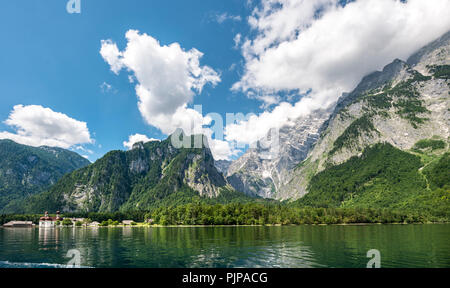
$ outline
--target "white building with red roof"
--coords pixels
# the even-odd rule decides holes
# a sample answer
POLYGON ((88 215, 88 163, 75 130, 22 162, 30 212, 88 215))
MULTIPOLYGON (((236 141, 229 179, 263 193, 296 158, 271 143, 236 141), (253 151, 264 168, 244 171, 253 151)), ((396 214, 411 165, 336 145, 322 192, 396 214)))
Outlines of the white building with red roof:
POLYGON ((56 226, 57 221, 62 221, 63 219, 64 218, 60 217, 60 213, 59 210, 56 214, 56 217, 50 217, 47 211, 46 210, 44 217, 41 217, 39 223, 39 227, 42 228, 52 228, 56 226))

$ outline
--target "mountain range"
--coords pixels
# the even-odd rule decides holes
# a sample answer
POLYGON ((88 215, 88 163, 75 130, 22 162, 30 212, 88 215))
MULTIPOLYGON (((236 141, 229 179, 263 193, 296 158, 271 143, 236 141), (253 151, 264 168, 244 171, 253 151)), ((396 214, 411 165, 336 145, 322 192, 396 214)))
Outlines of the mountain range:
POLYGON ((191 143, 201 138, 203 148, 174 148, 170 138, 160 142, 136 143, 130 151, 111 151, 91 165, 72 152, 47 147, 31 148, 8 141, 0 141, 0 191, 2 212, 39 213, 46 210, 97 212, 144 210, 195 202, 216 203, 263 201, 288 201, 293 205, 320 207, 349 207, 411 209, 447 216, 450 206, 450 158, 449 153, 450 131, 450 31, 413 55, 406 61, 397 59, 378 71, 364 77, 353 92, 346 93, 331 107, 313 111, 279 130, 279 156, 267 159, 262 148, 250 149, 236 161, 214 161, 205 137, 200 135, 190 136, 191 143), (28 167, 37 160, 28 154, 7 147, 11 146, 40 151, 40 168, 35 171, 28 167), (73 163, 63 169, 48 169, 57 163, 73 163), (60 155, 48 160, 51 154, 60 155))
POLYGON ((13 201, 6 208, 6 212, 35 213, 42 211, 52 211, 73 212, 77 211, 90 212, 106 212, 136 210, 148 210, 153 208, 197 202, 214 203, 226 203, 232 201, 249 201, 254 199, 235 191, 226 181, 222 173, 218 172, 214 165, 214 160, 205 137, 201 135, 183 136, 190 138, 192 144, 199 139, 203 143, 200 148, 174 148, 170 137, 164 141, 144 142, 135 143, 130 151, 111 151, 94 163, 64 176, 61 180, 46 191, 37 195, 33 195, 22 201, 13 201))
POLYGON ((310 192, 313 177, 323 171, 345 163, 355 156, 362 156, 366 149, 378 143, 388 143, 394 148, 420 157, 425 166, 432 157, 436 161, 448 151, 450 119, 449 104, 450 32, 440 38, 420 50, 405 62, 397 59, 383 69, 364 77, 354 91, 343 94, 333 109, 313 111, 309 116, 298 118, 294 126, 283 128, 280 132, 280 157, 272 160, 262 160, 257 149, 250 150, 238 160, 233 163, 227 171, 227 177, 233 186, 249 194, 254 194, 279 200, 299 199, 310 192), (420 150, 414 148, 421 143, 439 143, 440 149, 420 150))
POLYGON ((24 199, 25 197, 33 195, 46 190, 56 183, 64 175, 77 169, 87 166, 91 163, 86 159, 74 152, 59 148, 47 147, 34 147, 18 144, 10 140, 0 140, 0 211, 12 201, 24 199))

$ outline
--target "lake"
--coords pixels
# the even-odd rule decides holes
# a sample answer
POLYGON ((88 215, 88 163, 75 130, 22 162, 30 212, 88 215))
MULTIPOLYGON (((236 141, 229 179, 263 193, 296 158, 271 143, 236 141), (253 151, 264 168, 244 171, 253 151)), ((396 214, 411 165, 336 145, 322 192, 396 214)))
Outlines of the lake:
MULTIPOLYGON (((183 267, 187 268, 202 267, 280 267, 286 268, 321 267, 354 267, 365 268, 369 259, 366 253, 372 249, 378 249, 381 257, 381 267, 450 267, 450 224, 431 224, 427 225, 369 225, 347 226, 293 226, 271 227, 128 227, 106 228, 59 228, 55 229, 23 228, 0 228, 0 267, 64 267, 71 258, 66 258, 68 251, 76 248, 82 267, 183 267)), ((78 256, 72 254, 72 259, 78 256)))

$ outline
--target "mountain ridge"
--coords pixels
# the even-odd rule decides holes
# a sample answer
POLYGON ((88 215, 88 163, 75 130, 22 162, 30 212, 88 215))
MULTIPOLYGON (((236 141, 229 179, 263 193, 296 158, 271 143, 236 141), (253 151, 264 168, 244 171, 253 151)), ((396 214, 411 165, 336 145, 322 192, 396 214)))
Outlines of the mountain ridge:
POLYGON ((10 205, 12 211, 21 211, 29 213, 36 213, 40 211, 85 212, 109 212, 135 210, 146 210, 157 207, 199 202, 223 202, 235 199, 246 201, 246 197, 229 186, 222 174, 215 168, 213 156, 208 146, 206 137, 201 135, 183 136, 191 139, 191 144, 201 138, 203 144, 201 148, 176 148, 172 145, 171 136, 160 142, 136 143, 130 151, 110 151, 106 155, 90 165, 66 175, 49 190, 29 198, 21 203, 14 203, 10 205))
POLYGON ((409 63, 398 59, 385 67, 384 72, 372 73, 370 77, 365 77, 362 81, 369 81, 374 78, 376 86, 369 83, 358 88, 341 101, 325 125, 320 138, 313 149, 309 153, 308 158, 292 171, 290 183, 282 188, 295 199, 301 198, 309 192, 309 187, 314 176, 331 167, 345 163, 352 157, 361 155, 366 148, 374 144, 386 142, 394 147, 403 151, 410 152, 418 142, 434 139, 443 142, 448 149, 450 120, 448 107, 450 107, 449 96, 448 64, 450 64, 450 32, 429 44, 410 57, 409 63), (441 75, 436 76, 436 69, 441 71, 441 75), (359 89, 368 86, 369 90, 359 89), (389 77, 382 76, 386 72, 389 77))
POLYGON ((433 207, 442 215, 449 208, 450 198, 449 180, 444 173, 449 171, 448 156, 450 139, 450 31, 438 39, 422 48, 406 61, 396 59, 381 70, 365 76, 352 92, 343 94, 334 107, 318 110, 297 119, 279 130, 280 151, 278 158, 267 157, 266 149, 260 148, 250 149, 236 161, 214 161, 205 136, 199 135, 187 136, 191 144, 200 140, 204 144, 199 148, 175 148, 172 144, 172 136, 161 142, 135 143, 130 151, 111 151, 91 165, 65 175, 47 191, 28 196, 26 200, 14 199, 7 206, 8 211, 37 212, 59 210, 66 212, 102 212, 142 210, 193 203, 228 203, 232 201, 259 201, 261 197, 282 201, 287 200, 297 205, 320 207, 355 207, 412 209, 414 207, 431 211, 433 207), (392 157, 399 161, 391 161, 385 157, 392 157))
MULTIPOLYGON (((228 181, 236 188, 248 194, 283 200, 299 199, 308 193, 308 187, 313 176, 327 168, 342 164, 354 156, 361 155, 366 148, 374 144, 386 142, 403 151, 410 151, 417 142, 438 137, 440 141, 445 141, 448 148, 449 134, 449 111, 444 108, 450 106, 449 99, 448 68, 450 51, 450 31, 411 55, 407 61, 395 59, 380 71, 376 71, 365 76, 352 92, 343 94, 319 127, 313 128, 319 135, 309 146, 305 144, 306 155, 291 162, 283 177, 282 185, 275 186, 271 172, 269 177, 263 177, 264 165, 259 158, 257 150, 249 151, 231 165, 228 171, 228 181)), ((302 134, 302 129, 292 129, 287 138, 280 141, 286 143, 295 142, 293 135, 302 134)))
POLYGON ((35 147, 19 144, 11 140, 3 139, 0 143, 0 210, 6 206, 10 201, 22 199, 24 197, 36 194, 45 190, 55 183, 65 174, 90 164, 89 161, 76 153, 65 149, 44 146, 40 147, 35 147))

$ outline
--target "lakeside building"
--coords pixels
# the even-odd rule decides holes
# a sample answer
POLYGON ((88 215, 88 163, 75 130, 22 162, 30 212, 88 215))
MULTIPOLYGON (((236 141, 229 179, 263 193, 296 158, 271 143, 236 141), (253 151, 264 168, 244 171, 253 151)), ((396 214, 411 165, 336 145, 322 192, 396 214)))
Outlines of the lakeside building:
POLYGON ((34 226, 33 222, 31 221, 11 221, 9 222, 4 224, 3 227, 14 228, 30 228, 34 226))
POLYGON ((67 218, 70 219, 73 223, 80 222, 84 223, 85 222, 85 218, 67 218))
POLYGON ((132 220, 123 220, 122 223, 124 225, 133 225, 131 224, 135 222, 132 220))
POLYGON ((88 227, 99 227, 100 223, 96 221, 90 223, 89 222, 88 227))
POLYGON ((62 221, 63 219, 64 218, 60 217, 60 213, 58 210, 56 214, 57 214, 56 217, 50 217, 47 211, 46 210, 44 217, 41 217, 39 223, 39 227, 42 228, 52 228, 56 226, 56 222, 58 221, 62 221))

